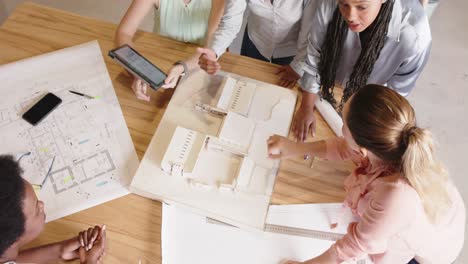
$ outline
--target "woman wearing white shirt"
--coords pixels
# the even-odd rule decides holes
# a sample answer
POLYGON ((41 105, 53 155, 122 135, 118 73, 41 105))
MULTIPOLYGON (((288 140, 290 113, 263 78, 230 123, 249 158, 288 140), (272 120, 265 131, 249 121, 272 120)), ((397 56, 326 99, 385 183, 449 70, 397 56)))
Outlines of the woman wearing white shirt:
POLYGON ((241 48, 241 55, 285 66, 280 69, 283 72, 281 85, 285 86, 289 86, 295 83, 302 73, 300 63, 303 59, 306 53, 307 45, 306 39, 311 25, 307 21, 311 18, 306 16, 308 10, 311 14, 310 2, 314 0, 291 1, 287 0, 250 0, 248 3, 249 14, 241 48))
MULTIPOLYGON (((313 0, 248 0, 247 3, 249 13, 241 51, 241 55, 281 65, 282 79, 280 85, 289 86, 296 83, 302 74, 302 62, 307 52, 307 36, 311 25, 308 21, 313 10, 312 6, 313 0)), ((214 60, 222 55, 224 51, 231 44, 239 29, 240 28, 232 27, 228 30, 219 30, 215 33, 214 40, 207 49, 201 51, 214 60)), ((230 0, 231 7, 226 7, 226 11, 225 16, 231 17, 232 23, 240 26, 246 6, 241 0, 230 0)), ((219 68, 219 64, 216 63, 206 71, 213 75, 219 68)))

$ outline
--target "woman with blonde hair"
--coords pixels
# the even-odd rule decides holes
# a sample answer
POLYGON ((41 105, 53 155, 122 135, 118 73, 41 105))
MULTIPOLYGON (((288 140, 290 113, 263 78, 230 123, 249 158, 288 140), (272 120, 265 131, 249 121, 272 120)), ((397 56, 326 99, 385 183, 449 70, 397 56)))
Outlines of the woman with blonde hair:
POLYGON ((309 143, 294 142, 282 137, 274 136, 268 140, 269 154, 271 158, 285 158, 300 155, 310 155, 332 160, 354 160, 358 166, 345 180, 346 197, 344 202, 359 218, 358 222, 351 223, 348 227, 348 233, 321 255, 304 262, 289 261, 289 264, 341 263, 368 255, 376 263, 453 263, 463 246, 465 222, 465 208, 462 198, 446 172, 434 154, 434 145, 430 132, 417 126, 414 110, 406 99, 393 90, 380 85, 371 84, 363 87, 354 93, 343 107, 343 137, 309 143))

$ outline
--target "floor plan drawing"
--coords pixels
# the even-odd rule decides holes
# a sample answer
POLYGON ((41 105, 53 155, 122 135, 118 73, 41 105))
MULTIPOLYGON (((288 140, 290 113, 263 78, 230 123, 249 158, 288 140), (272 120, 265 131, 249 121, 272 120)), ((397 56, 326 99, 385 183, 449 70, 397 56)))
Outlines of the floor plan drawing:
MULTIPOLYGON (((80 185, 98 178, 102 176, 111 175, 116 168, 111 157, 109 152, 106 150, 76 162, 72 166, 67 166, 51 172, 49 177, 52 183, 55 194, 57 194, 74 188, 80 186, 80 185)), ((107 181, 97 183, 97 187, 101 187, 105 185, 107 181)))
POLYGON ((138 165, 138 160, 116 96, 97 42, 91 42, 85 44, 0 66, 0 81, 5 84, 0 101, 0 142, 2 146, 1 154, 10 154, 29 153, 21 158, 20 163, 24 171, 23 177, 33 184, 41 185, 50 169, 50 174, 38 194, 46 204, 47 220, 52 220, 118 197, 128 193, 128 186, 138 165), (36 126, 32 126, 20 117, 26 111, 49 91, 62 99, 62 103, 36 126), (69 92, 75 91, 95 96, 89 99, 69 92))

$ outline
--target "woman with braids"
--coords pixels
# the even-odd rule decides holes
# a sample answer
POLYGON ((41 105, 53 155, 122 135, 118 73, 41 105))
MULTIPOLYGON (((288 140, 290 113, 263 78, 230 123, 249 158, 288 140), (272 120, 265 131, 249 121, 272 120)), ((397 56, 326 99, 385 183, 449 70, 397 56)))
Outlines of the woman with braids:
POLYGON ((313 114, 315 101, 320 97, 330 102, 340 112, 344 103, 361 87, 368 83, 378 83, 389 87, 404 96, 408 95, 413 88, 428 59, 431 45, 431 37, 428 21, 421 3, 417 0, 316 0, 318 3, 311 21, 312 26, 309 36, 308 53, 305 63, 304 74, 299 82, 302 88, 302 102, 294 121, 293 130, 299 141, 305 140, 310 130, 315 135, 315 119, 313 114), (334 87, 337 83, 342 85, 344 89, 342 98, 337 103, 334 98, 334 87))
POLYGON ((343 123, 343 137, 309 143, 295 142, 279 136, 271 136, 268 141, 268 150, 270 158, 284 158, 307 155, 316 156, 331 160, 352 160, 359 165, 344 181, 346 193, 344 205, 350 208, 359 220, 348 225, 347 233, 324 253, 310 260, 302 262, 291 261, 287 264, 318 264, 339 263, 367 256, 376 264, 407 264, 427 263, 452 264, 463 248, 465 221, 465 208, 462 198, 446 172, 435 157, 433 141, 429 131, 417 126, 414 110, 406 99, 395 91, 380 85, 371 84, 358 89, 346 102, 342 111, 343 123))

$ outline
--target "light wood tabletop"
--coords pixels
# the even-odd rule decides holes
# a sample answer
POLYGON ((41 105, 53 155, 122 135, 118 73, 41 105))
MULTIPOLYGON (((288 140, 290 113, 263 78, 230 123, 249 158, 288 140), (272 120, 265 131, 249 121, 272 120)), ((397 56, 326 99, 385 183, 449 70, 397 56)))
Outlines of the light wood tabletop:
MULTIPOLYGON (((121 67, 109 59, 106 53, 114 47, 113 38, 117 25, 26 2, 18 7, 0 28, 0 65, 94 40, 98 40, 124 116, 139 158, 142 158, 172 96, 174 90, 151 91, 151 102, 138 101, 130 88, 132 79, 126 75, 121 67)), ((132 194, 52 222, 47 224, 43 233, 31 245, 38 245, 60 240, 77 235, 79 231, 96 224, 107 224, 109 247, 104 263, 145 263, 161 263, 161 244, 160 240, 161 222, 161 203, 132 194)), ((279 204, 341 202, 344 197, 343 180, 352 168, 352 164, 331 162, 316 160, 310 169, 310 162, 299 159, 282 161, 271 203, 279 204)), ((196 46, 160 37, 152 33, 138 32, 135 41, 137 50, 166 72, 174 62, 185 58, 194 52, 196 46)), ((273 84, 279 82, 278 66, 237 55, 226 53, 220 60, 223 70, 273 84)), ((333 136, 333 132, 317 112, 317 137, 308 140, 318 140, 333 136)))

